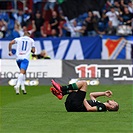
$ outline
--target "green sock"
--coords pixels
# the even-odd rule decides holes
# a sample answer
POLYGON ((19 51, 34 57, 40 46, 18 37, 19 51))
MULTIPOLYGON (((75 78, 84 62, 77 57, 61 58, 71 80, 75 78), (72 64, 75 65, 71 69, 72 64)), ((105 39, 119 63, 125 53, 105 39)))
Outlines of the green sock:
POLYGON ((72 84, 73 90, 78 90, 78 87, 76 83, 74 83, 72 84))
POLYGON ((65 85, 67 86, 62 86, 61 90, 62 88, 62 91, 71 90, 78 90, 78 87, 76 83, 72 83, 74 84, 65 85))

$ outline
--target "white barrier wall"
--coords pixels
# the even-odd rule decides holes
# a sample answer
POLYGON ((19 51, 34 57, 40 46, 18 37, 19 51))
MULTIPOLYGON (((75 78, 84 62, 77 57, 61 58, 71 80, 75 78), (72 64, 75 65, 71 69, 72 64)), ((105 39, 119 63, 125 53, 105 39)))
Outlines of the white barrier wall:
MULTIPOLYGON (((31 60, 29 64, 29 66, 27 70, 27 74, 26 77, 29 78, 52 78, 56 77, 57 78, 61 78, 62 76, 62 61, 60 60, 51 60, 53 61, 49 60, 31 60)), ((0 72, 0 78, 16 78, 18 76, 19 70, 16 63, 16 60, 11 59, 9 60, 0 60, 1 67, 0 72)))

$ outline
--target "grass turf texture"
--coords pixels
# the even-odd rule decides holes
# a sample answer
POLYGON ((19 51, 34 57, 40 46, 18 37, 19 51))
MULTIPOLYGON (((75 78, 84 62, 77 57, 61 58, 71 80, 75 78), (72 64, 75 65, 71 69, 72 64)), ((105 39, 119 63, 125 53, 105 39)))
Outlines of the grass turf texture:
MULTIPOLYGON (((108 133, 133 133, 132 122, 133 117, 132 104, 133 103, 132 96, 132 85, 100 85, 98 86, 88 86, 88 93, 94 91, 104 91, 109 89, 113 91, 114 95, 111 99, 118 101, 120 105, 120 110, 117 112, 101 112, 103 113, 97 112, 93 113, 93 112, 70 113, 66 112, 64 105, 65 97, 61 101, 54 97, 49 90, 49 86, 37 86, 27 87, 28 95, 19 94, 21 95, 16 95, 13 87, 9 86, 1 86, 0 89, 0 133, 108 133)), ((103 101, 102 102, 108 99, 104 97, 102 97, 97 100, 103 101)), ((89 97, 87 94, 87 100, 89 97)))

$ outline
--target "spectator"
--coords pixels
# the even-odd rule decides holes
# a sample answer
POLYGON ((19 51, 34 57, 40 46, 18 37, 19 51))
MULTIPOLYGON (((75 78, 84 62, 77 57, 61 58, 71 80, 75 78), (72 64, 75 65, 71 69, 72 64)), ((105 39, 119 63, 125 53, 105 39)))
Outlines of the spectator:
POLYGON ((14 19, 20 23, 22 25, 20 26, 25 26, 27 22, 30 18, 30 15, 26 13, 21 9, 20 10, 19 8, 18 13, 13 13, 13 15, 14 19))
POLYGON ((114 7, 115 11, 119 12, 120 15, 122 11, 121 12, 121 7, 119 1, 115 1, 114 3, 114 7))
POLYGON ((19 37, 20 37, 20 32, 22 29, 21 25, 16 21, 15 22, 15 23, 13 31, 11 31, 11 32, 8 37, 8 38, 13 39, 19 37))
POLYGON ((55 0, 57 1, 58 9, 59 12, 63 10, 62 9, 60 5, 66 0, 55 0))
MULTIPOLYGON (((33 15, 37 12, 35 11, 39 11, 41 13, 42 11, 42 0, 33 0, 33 15)), ((42 15, 43 14, 41 14, 41 15, 42 15)))
POLYGON ((41 36, 43 37, 47 37, 51 36, 51 27, 48 21, 46 21, 43 25, 42 27, 41 25, 41 36))
POLYGON ((0 12, 0 19, 2 19, 7 22, 8 22, 10 18, 9 17, 8 13, 4 12, 0 12))
POLYGON ((35 20, 36 31, 34 33, 34 37, 41 37, 41 30, 40 32, 41 29, 42 24, 43 26, 44 20, 45 19, 43 19, 41 14, 38 10, 35 15, 34 22, 35 20))
POLYGON ((98 32, 101 34, 114 35, 116 35, 116 28, 112 25, 112 21, 108 21, 108 24, 106 28, 103 32, 98 32))
POLYGON ((55 29, 51 29, 51 37, 53 37, 54 38, 59 36, 56 30, 55 29))
POLYGON ((133 14, 133 5, 132 1, 129 1, 128 4, 128 8, 129 12, 133 14))
POLYGON ((106 5, 106 9, 109 10, 110 10, 110 7, 113 6, 114 6, 114 4, 115 0, 107 0, 106 5))
POLYGON ((82 30, 81 32, 82 27, 77 25, 77 21, 74 19, 69 22, 69 20, 65 21, 67 22, 65 27, 65 25, 64 24, 64 29, 68 32, 69 32, 71 37, 77 37, 81 36, 82 30))
POLYGON ((45 10, 49 10, 50 8, 51 12, 53 12, 55 7, 56 1, 57 0, 47 0, 47 1, 44 7, 45 10))
POLYGON ((117 34, 122 35, 131 35, 132 33, 132 22, 133 14, 129 12, 128 8, 126 5, 124 8, 124 11, 120 18, 121 24, 122 25, 118 27, 118 31, 117 34))
POLYGON ((59 10, 59 34, 60 32, 59 37, 66 35, 65 34, 64 35, 65 31, 63 27, 64 27, 64 25, 66 22, 64 15, 62 10, 59 10))
POLYGON ((107 0, 107 5, 110 7, 114 5, 115 0, 107 0))
MULTIPOLYGON (((17 13, 4 13, 0 13, 0 19, 4 19, 7 23, 6 30, 1 32, 1 36, 4 36, 3 35, 7 37, 11 35, 14 36, 22 36, 23 34, 23 29, 19 30, 17 29, 17 25, 15 24, 15 20, 16 20, 20 23, 24 30, 25 28, 26 27, 31 27, 31 25, 29 26, 29 21, 30 23, 32 19, 33 20, 35 21, 36 32, 35 29, 29 28, 34 31, 34 37, 47 37, 51 36, 51 37, 70 36, 75 36, 96 35, 96 34, 101 32, 105 32, 105 29, 110 31, 109 29, 113 27, 118 27, 120 23, 121 24, 127 25, 131 26, 131 20, 133 17, 131 14, 133 14, 133 4, 131 0, 107 0, 107 1, 103 9, 100 10, 100 18, 92 11, 86 12, 84 13, 85 15, 79 19, 75 21, 69 21, 68 24, 64 18, 62 9, 60 8, 60 4, 65 1, 63 0, 34 0, 30 1, 30 0, 25 3, 31 2, 29 3, 31 4, 25 6, 30 7, 29 8, 25 8, 24 12, 22 9, 18 9, 17 13), (42 10, 43 2, 46 2, 43 9, 45 14, 45 11, 48 11, 48 15, 47 13, 43 20, 43 14, 42 10), (57 8, 59 12, 59 16, 56 11, 53 11, 56 9, 55 6, 58 1, 57 8), (112 27, 110 27, 111 26, 110 21, 112 21, 112 27), (128 11, 124 11, 127 10, 127 9, 124 8, 128 8, 128 11), (43 23, 45 19, 46 23, 43 23), (12 18, 11 15, 8 14, 12 14, 12 18), (87 18, 86 14, 88 14, 87 18), (109 25, 109 26, 108 28, 107 25, 109 25)), ((10 1, 10 6, 8 3, 8 6, 12 7, 11 3, 10 1)), ((5 8, 9 9, 8 7, 5 8)))
POLYGON ((25 31, 31 32, 30 33, 32 37, 33 35, 33 34, 36 30, 35 22, 36 21, 32 20, 30 26, 31 24, 31 27, 25 26, 21 27, 23 28, 19 31, 20 36, 23 36, 25 31))
POLYGON ((6 36, 7 26, 7 22, 2 19, 0 21, 0 38, 4 38, 6 36))
POLYGON ((104 18, 108 17, 109 21, 112 21, 112 25, 115 27, 117 27, 119 24, 119 17, 120 17, 118 12, 116 11, 115 11, 114 7, 111 7, 110 11, 106 12, 105 16, 104 17, 104 18))
POLYGON ((124 11, 120 18, 120 19, 122 23, 122 24, 131 26, 132 18, 133 18, 133 14, 129 12, 128 7, 124 7, 124 11))
POLYGON ((60 33, 58 32, 60 32, 59 27, 59 18, 56 11, 53 11, 52 14, 52 19, 51 17, 50 21, 51 31, 52 29, 55 33, 56 31, 56 36, 59 36, 60 33))
POLYGON ((43 13, 43 17, 46 18, 46 13, 49 9, 51 12, 52 13, 53 12, 55 8, 56 0, 47 0, 47 2, 45 4, 43 13))
POLYGON ((85 29, 85 33, 83 34, 90 36, 95 36, 98 32, 98 17, 95 15, 94 15, 92 11, 89 11, 88 14, 88 16, 83 23, 83 26, 87 27, 85 29))
POLYGON ((98 27, 99 31, 104 31, 106 27, 108 22, 108 18, 106 17, 105 19, 105 15, 106 11, 105 8, 103 11, 102 9, 100 20, 99 18, 98 27))
POLYGON ((124 0, 120 0, 120 7, 122 12, 124 11, 124 7, 127 5, 124 3, 124 0))

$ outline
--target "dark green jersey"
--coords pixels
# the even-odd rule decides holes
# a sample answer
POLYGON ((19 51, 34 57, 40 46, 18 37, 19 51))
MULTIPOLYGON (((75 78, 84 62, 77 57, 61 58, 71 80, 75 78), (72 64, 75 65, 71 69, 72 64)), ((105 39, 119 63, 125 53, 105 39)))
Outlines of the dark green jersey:
MULTIPOLYGON (((78 90, 80 91, 70 93, 66 99, 65 104, 66 110, 69 112, 87 112, 87 111, 83 103, 84 100, 86 95, 86 92, 82 91, 78 90)), ((90 104, 89 105, 93 107, 94 106, 96 106, 97 107, 97 111, 100 112, 107 111, 106 106, 102 103, 98 101, 94 100, 88 100, 86 101, 90 104)))
POLYGON ((98 107, 97 108, 97 111, 100 112, 107 111, 106 106, 102 103, 98 101, 94 100, 88 100, 86 101, 90 104, 89 105, 93 107, 94 106, 98 107))

